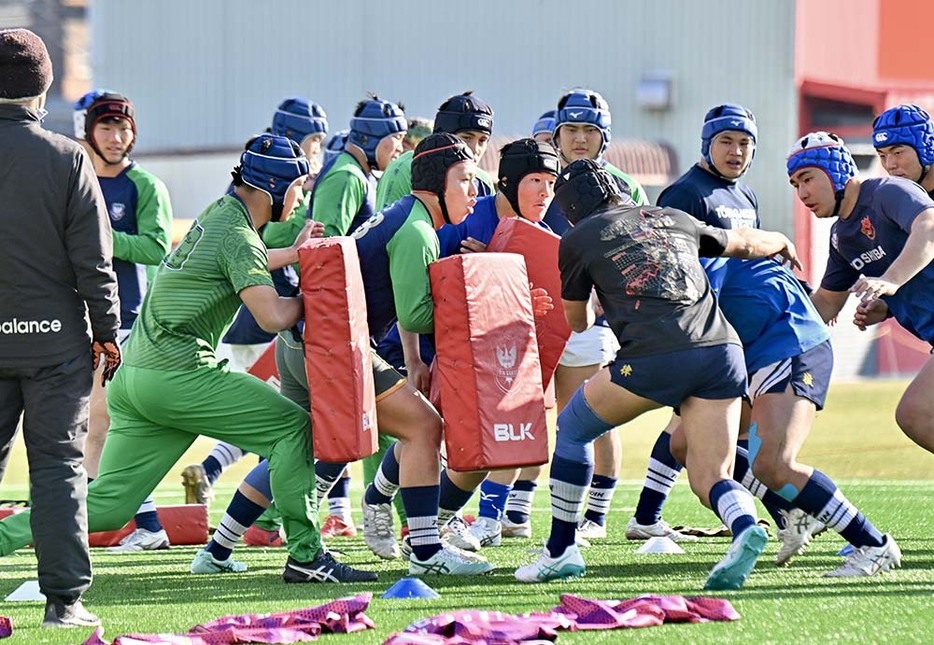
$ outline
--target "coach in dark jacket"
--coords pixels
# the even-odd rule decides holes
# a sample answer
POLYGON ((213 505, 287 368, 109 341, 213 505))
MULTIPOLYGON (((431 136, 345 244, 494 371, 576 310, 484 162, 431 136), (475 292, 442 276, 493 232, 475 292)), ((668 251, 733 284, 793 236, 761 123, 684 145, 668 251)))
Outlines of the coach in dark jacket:
POLYGON ((45 96, 52 79, 51 63, 43 41, 26 29, 0 30, 0 446, 8 445, 25 410, 23 430, 30 468, 33 532, 38 562, 39 587, 48 600, 43 626, 64 627, 100 624, 98 618, 84 609, 79 599, 91 582, 86 513, 87 478, 82 463, 88 416, 88 401, 94 368, 103 361, 105 379, 120 365, 116 341, 119 319, 116 279, 111 266, 112 240, 108 217, 91 162, 78 144, 41 128, 45 96))

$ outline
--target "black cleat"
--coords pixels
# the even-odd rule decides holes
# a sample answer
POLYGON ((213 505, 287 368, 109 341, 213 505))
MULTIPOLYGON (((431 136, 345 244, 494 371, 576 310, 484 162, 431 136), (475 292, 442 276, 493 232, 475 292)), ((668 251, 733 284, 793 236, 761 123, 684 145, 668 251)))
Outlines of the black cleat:
POLYGON ((50 598, 46 604, 45 618, 41 624, 42 627, 65 628, 100 626, 101 622, 99 618, 85 609, 82 603, 78 600, 71 604, 65 604, 62 600, 50 598))
POLYGON ((283 578, 286 583, 355 583, 376 581, 378 577, 375 572, 355 569, 338 561, 326 550, 322 549, 314 560, 305 563, 299 562, 289 556, 283 574, 283 578))

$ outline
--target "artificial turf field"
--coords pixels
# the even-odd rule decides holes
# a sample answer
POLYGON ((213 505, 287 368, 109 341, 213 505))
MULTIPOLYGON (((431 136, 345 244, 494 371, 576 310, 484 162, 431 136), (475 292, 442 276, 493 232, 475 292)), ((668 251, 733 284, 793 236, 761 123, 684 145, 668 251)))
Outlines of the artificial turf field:
MULTIPOLYGON (((120 554, 94 549, 95 581, 84 600, 104 620, 105 638, 133 632, 178 632, 221 615, 279 611, 318 604, 340 596, 373 591, 374 598, 367 612, 378 628, 357 634, 322 636, 323 643, 377 643, 419 618, 461 608, 494 609, 515 613, 552 608, 564 592, 595 598, 625 599, 647 593, 699 595, 707 572, 729 546, 725 537, 687 544, 683 555, 637 555, 637 543, 625 541, 623 530, 635 503, 647 454, 666 415, 655 412, 625 428, 622 483, 613 501, 608 538, 583 551, 589 572, 583 579, 527 586, 513 580, 514 567, 535 557, 527 551, 539 545, 550 525, 545 475, 535 502, 532 540, 504 540, 504 546, 483 551, 497 567, 492 575, 471 579, 428 579, 442 597, 436 600, 382 600, 379 595, 406 572, 401 562, 376 562, 359 538, 334 539, 328 543, 347 563, 378 570, 380 582, 364 586, 284 585, 280 577, 286 554, 284 549, 240 548, 235 555, 250 565, 248 573, 222 576, 192 576, 187 569, 197 547, 177 547, 158 553, 120 554)), ((788 568, 778 569, 772 563, 779 544, 773 539, 743 591, 715 594, 729 599, 742 616, 740 622, 666 626, 643 629, 559 634, 560 643, 673 642, 696 643, 797 643, 802 642, 934 643, 934 458, 905 439, 894 425, 893 410, 905 381, 872 381, 834 386, 801 458, 835 478, 848 496, 882 530, 894 534, 903 552, 903 568, 871 579, 826 580, 821 575, 842 561, 837 552, 844 544, 837 534, 824 533, 788 568)), ((91 630, 39 630, 42 604, 0 602, 0 614, 12 617, 16 631, 8 643, 81 643, 91 630)), ((664 512, 668 521, 705 527, 719 524, 711 513, 698 505, 682 476, 664 512)), ((33 552, 26 550, 0 560, 0 598, 36 575, 33 552)), ((223 476, 211 514, 215 523, 244 471, 254 463, 251 458, 223 476)), ((0 492, 0 499, 24 496, 25 466, 20 447, 0 492)), ((156 491, 157 503, 178 503, 182 497, 178 473, 173 471, 156 491)), ((211 443, 199 441, 188 456, 193 461, 204 455, 211 443)))

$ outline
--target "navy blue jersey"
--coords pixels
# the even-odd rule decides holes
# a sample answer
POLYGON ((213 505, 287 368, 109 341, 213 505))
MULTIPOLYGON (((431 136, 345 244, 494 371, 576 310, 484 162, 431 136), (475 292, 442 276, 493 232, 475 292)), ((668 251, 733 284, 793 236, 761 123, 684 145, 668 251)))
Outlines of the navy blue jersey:
POLYGON ((459 224, 447 224, 438 230, 441 258, 457 254, 463 241, 471 237, 485 244, 489 242, 499 222, 499 218, 496 211, 495 194, 479 198, 472 213, 459 224))
POLYGON ((743 344, 746 367, 749 374, 778 361, 800 355, 829 339, 829 332, 803 286, 787 267, 772 259, 745 260, 733 258, 702 259, 701 263, 704 267, 713 290, 719 297, 718 303, 721 310, 740 337, 743 344))
MULTIPOLYGON (((838 292, 846 291, 853 286, 861 274, 870 277, 880 277, 902 251, 916 217, 925 210, 934 207, 934 202, 920 186, 911 181, 896 177, 866 179, 862 181, 857 201, 851 214, 845 218, 838 218, 831 228, 831 240, 827 267, 820 286, 825 289, 838 292)), ((934 263, 931 263, 901 287, 894 295, 882 297, 890 311, 900 324, 920 339, 934 345, 934 263)))
POLYGON ((760 228, 757 199, 753 191, 747 185, 728 181, 703 169, 699 165, 695 165, 662 192, 657 201, 658 206, 674 208, 687 212, 699 220, 709 225, 725 229, 760 228))
POLYGON ((433 331, 433 309, 427 265, 439 258, 438 239, 430 216, 424 206, 412 195, 404 197, 375 215, 354 232, 366 296, 367 312, 370 336, 378 343, 397 320, 408 330, 417 333, 429 333, 433 331))

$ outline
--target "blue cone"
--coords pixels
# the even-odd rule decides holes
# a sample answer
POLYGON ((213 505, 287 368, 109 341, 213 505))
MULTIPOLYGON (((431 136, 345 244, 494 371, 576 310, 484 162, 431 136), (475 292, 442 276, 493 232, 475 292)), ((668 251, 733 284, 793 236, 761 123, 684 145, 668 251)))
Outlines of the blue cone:
POLYGON ((837 554, 841 556, 847 557, 852 554, 855 549, 852 544, 847 543, 837 554))
POLYGON ((432 599, 441 597, 438 593, 419 578, 402 578, 392 585, 382 596, 382 598, 419 598, 432 599))

